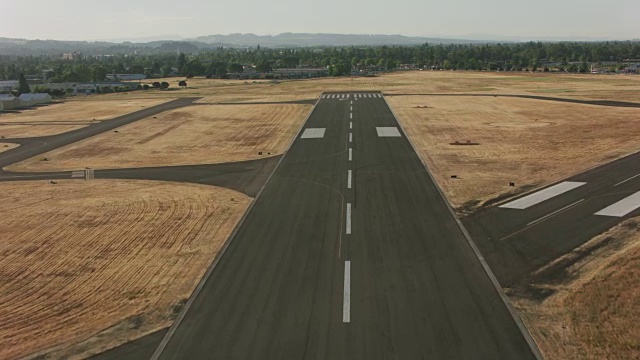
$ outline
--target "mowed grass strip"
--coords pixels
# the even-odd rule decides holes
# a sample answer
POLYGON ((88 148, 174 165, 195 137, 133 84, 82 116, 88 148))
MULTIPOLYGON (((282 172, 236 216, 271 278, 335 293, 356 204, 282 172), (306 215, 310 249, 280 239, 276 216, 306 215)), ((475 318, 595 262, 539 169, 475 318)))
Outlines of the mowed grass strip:
POLYGON ((8 167, 11 171, 48 171, 80 169, 85 167, 98 168, 124 168, 219 163, 256 159, 271 155, 282 154, 311 109, 312 105, 298 105, 281 104, 277 105, 199 105, 173 110, 121 127, 116 130, 87 139, 8 167), (49 161, 40 161, 45 156, 49 161))
POLYGON ((467 209, 504 194, 550 183, 622 156, 639 150, 640 128, 637 124, 640 109, 607 107, 515 98, 492 97, 430 96, 393 96, 388 99, 408 135, 415 144, 422 160, 428 164, 453 205, 467 209), (451 145, 456 142, 462 143, 471 142, 479 145, 451 145), (516 187, 510 187, 509 182, 515 182, 516 187))
POLYGON ((108 328, 120 326, 126 330, 99 337, 86 351, 95 353, 162 327, 168 326, 242 216, 251 198, 231 190, 210 186, 144 181, 67 181, 50 184, 46 181, 1 183, 0 224, 2 235, 0 267, 0 358, 7 359, 49 353, 51 358, 73 358, 69 349, 108 328))

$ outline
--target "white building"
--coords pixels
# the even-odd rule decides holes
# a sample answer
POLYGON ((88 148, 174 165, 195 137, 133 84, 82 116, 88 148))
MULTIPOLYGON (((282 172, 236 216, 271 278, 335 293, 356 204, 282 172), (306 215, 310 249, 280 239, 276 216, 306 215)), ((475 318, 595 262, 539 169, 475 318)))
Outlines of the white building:
POLYGON ((112 80, 129 81, 137 81, 141 80, 146 79, 146 75, 142 74, 107 74, 106 77, 109 80, 114 81, 112 80))
POLYGON ((5 111, 8 110, 12 110, 20 107, 20 100, 12 95, 4 95, 0 94, 0 103, 2 103, 3 108, 5 111))
POLYGON ((35 105, 49 103, 53 101, 50 95, 46 93, 26 93, 20 95, 19 100, 20 98, 20 106, 31 106, 35 105))

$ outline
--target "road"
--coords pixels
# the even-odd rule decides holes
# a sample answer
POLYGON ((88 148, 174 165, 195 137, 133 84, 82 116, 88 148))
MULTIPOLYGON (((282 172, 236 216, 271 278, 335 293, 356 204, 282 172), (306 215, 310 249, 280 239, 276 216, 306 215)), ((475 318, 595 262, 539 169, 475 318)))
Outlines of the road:
MULTIPOLYGON (((640 207, 640 199, 637 194, 634 202, 633 196, 640 191, 640 153, 636 153, 563 180, 558 184, 575 183, 578 187, 529 206, 523 209, 496 206, 485 209, 462 220, 500 282, 504 286, 510 286, 534 270, 567 253, 627 218, 640 215, 639 207, 621 216, 611 216, 595 215, 600 211, 626 198, 630 198, 630 211, 634 204, 640 207)), ((504 205, 512 204, 516 200, 503 201, 504 205)), ((535 189, 533 196, 539 192, 535 189)))
POLYGON ((536 359, 526 333, 504 303, 501 295, 479 261, 445 202, 381 96, 371 93, 362 98, 349 94, 321 99, 298 136, 229 242, 225 251, 217 259, 154 354, 154 358, 173 359, 536 359), (400 137, 378 137, 379 132, 400 137))

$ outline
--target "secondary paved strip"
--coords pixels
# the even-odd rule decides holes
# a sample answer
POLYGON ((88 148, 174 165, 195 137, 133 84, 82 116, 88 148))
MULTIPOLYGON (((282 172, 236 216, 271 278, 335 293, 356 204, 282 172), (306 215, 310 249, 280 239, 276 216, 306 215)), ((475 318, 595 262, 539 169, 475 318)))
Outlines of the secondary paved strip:
POLYGON ((636 174, 638 175, 635 175, 622 181, 615 184, 614 187, 620 185, 629 181, 635 178, 640 176, 640 174, 636 174))
POLYGON ((348 175, 347 188, 350 189, 352 188, 352 170, 348 170, 348 175))
POLYGON ((499 206, 500 208, 521 209, 526 209, 532 206, 577 188, 586 184, 586 182, 577 182, 565 181, 521 198, 499 206))
POLYGON ((351 230, 352 225, 351 220, 351 210, 352 206, 351 203, 347 203, 346 214, 346 234, 350 236, 352 228, 351 230))
POLYGON ((637 209, 640 208, 640 191, 630 196, 623 199, 595 213, 595 215, 617 217, 623 217, 637 209))
POLYGON ((542 217, 538 219, 528 223, 527 226, 533 225, 542 221, 550 217, 575 206, 583 202, 586 199, 582 199, 553 212, 542 217))
POLYGON ((343 323, 350 323, 351 293, 351 270, 350 261, 345 261, 344 276, 343 302, 343 323))

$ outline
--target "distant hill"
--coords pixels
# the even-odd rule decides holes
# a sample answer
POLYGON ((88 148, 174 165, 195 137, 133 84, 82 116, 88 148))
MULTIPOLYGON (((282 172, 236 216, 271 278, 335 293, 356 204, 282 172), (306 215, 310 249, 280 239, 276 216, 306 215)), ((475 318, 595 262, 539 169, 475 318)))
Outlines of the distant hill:
POLYGON ((245 34, 237 34, 222 35, 218 34, 198 37, 193 40, 211 44, 225 44, 245 47, 249 46, 282 47, 336 46, 348 46, 353 45, 357 46, 372 45, 421 45, 427 43, 450 43, 461 44, 486 42, 488 41, 417 37, 411 37, 400 35, 387 35, 345 34, 331 34, 321 33, 317 34, 305 33, 283 33, 275 36, 269 35, 261 36, 249 33, 245 34))
MULTIPOLYGON (((139 54, 153 54, 174 52, 195 53, 214 49, 219 46, 244 48, 257 46, 274 48, 285 47, 359 46, 379 46, 383 45, 398 46, 407 46, 428 44, 474 44, 503 42, 513 42, 513 38, 509 39, 497 37, 492 40, 455 39, 445 38, 412 37, 400 35, 327 34, 323 33, 316 34, 304 33, 285 33, 277 35, 258 35, 250 34, 209 35, 190 39, 173 40, 169 39, 157 39, 158 37, 139 38, 153 41, 116 42, 102 41, 72 41, 19 39, 0 37, 0 55, 44 55, 59 56, 66 52, 78 52, 88 55, 105 55, 138 53, 139 54)), ((166 35, 175 39, 177 35, 166 35)))

